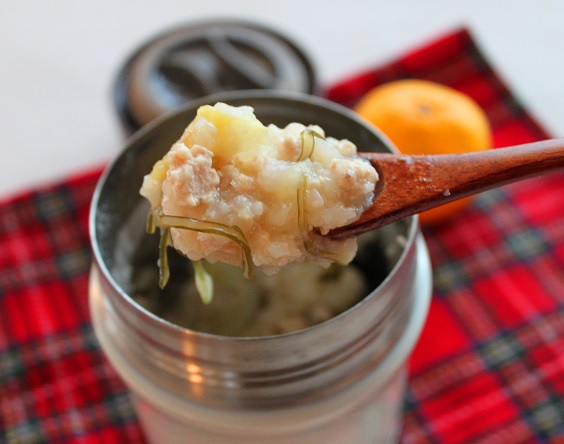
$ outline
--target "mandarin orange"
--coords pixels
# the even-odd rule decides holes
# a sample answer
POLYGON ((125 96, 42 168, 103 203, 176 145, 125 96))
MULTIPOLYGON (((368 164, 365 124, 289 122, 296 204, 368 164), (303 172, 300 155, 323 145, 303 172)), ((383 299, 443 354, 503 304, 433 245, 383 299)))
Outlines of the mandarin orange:
MULTIPOLYGON (((380 129, 403 154, 436 154, 459 153, 485 150, 491 148, 491 129, 485 113, 472 98, 452 88, 433 82, 415 79, 406 79, 383 84, 368 92, 356 106, 357 113, 380 129)), ((471 201, 469 197, 420 213, 421 224, 429 224, 441 222, 462 209, 471 201)))

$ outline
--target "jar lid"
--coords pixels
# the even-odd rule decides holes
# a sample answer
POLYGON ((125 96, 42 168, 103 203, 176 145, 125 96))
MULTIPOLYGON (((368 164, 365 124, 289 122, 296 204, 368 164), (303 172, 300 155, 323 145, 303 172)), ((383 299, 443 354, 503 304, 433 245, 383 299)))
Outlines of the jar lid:
POLYGON ((128 131, 135 131, 153 119, 192 100, 218 92, 251 89, 279 90, 312 94, 316 88, 315 72, 311 62, 301 49, 287 38, 265 27, 250 23, 228 20, 200 22, 173 29, 157 36, 139 47, 126 62, 120 71, 114 87, 116 106, 122 123, 128 131))

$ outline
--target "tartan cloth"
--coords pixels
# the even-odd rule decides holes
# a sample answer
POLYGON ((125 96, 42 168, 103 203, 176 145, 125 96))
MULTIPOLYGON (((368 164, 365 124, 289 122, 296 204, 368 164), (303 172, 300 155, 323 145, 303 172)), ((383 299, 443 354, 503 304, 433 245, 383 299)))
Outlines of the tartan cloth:
MULTIPOLYGON (((559 173, 502 187, 480 195, 466 210, 447 222, 424 230, 434 266, 434 292, 428 320, 410 362, 409 385, 405 400, 405 417, 402 443, 564 443, 564 289, 564 174, 559 173)), ((91 328, 87 298, 87 285, 90 260, 87 220, 92 193, 101 171, 96 169, 0 202, 0 443, 141 443, 145 442, 125 387, 100 350, 91 328)), ((386 81, 410 77, 424 78, 452 86, 474 97, 490 117, 496 147, 548 138, 546 132, 528 114, 480 52, 467 29, 459 29, 395 61, 346 80, 325 90, 329 99, 351 106, 369 89, 386 81)))
MULTIPOLYGON (((434 293, 426 326, 410 361, 410 382, 405 405, 405 423, 402 439, 404 443, 434 442, 441 443, 564 443, 564 173, 559 173, 518 183, 484 193, 478 197, 470 208, 443 224, 423 229, 433 262, 434 293)), ((473 97, 485 111, 492 127, 494 147, 504 147, 549 138, 548 134, 526 111, 488 62, 466 29, 461 29, 382 67, 367 71, 328 89, 327 98, 351 107, 370 89, 385 82, 403 78, 420 78, 448 85, 473 97)))

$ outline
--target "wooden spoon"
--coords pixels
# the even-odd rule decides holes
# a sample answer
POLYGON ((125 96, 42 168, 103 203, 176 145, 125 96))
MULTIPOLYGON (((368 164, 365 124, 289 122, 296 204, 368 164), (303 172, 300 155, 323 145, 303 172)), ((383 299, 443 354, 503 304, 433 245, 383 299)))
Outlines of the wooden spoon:
MULTIPOLYGON (((386 153, 359 153, 363 157, 368 159, 378 172, 379 176, 372 205, 364 211, 359 220, 349 225, 330 231, 327 235, 335 239, 340 239, 355 236, 428 209, 474 194, 507 184, 564 168, 564 139, 555 139, 516 146, 461 154, 433 155, 416 155, 412 156, 386 153)), ((564 200, 564 190, 560 191, 564 200)))

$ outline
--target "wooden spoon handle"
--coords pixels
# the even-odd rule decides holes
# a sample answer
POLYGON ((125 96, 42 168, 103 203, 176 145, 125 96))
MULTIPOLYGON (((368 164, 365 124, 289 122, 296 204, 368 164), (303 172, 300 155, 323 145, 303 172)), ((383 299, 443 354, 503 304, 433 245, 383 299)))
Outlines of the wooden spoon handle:
POLYGON ((348 226, 339 228, 329 233, 332 238, 343 238, 357 235, 419 212, 474 194, 510 183, 564 168, 564 139, 555 139, 516 146, 461 154, 407 156, 403 155, 378 153, 360 153, 363 157, 369 160, 379 173, 380 178, 376 187, 373 205, 366 210, 358 221, 348 226))

